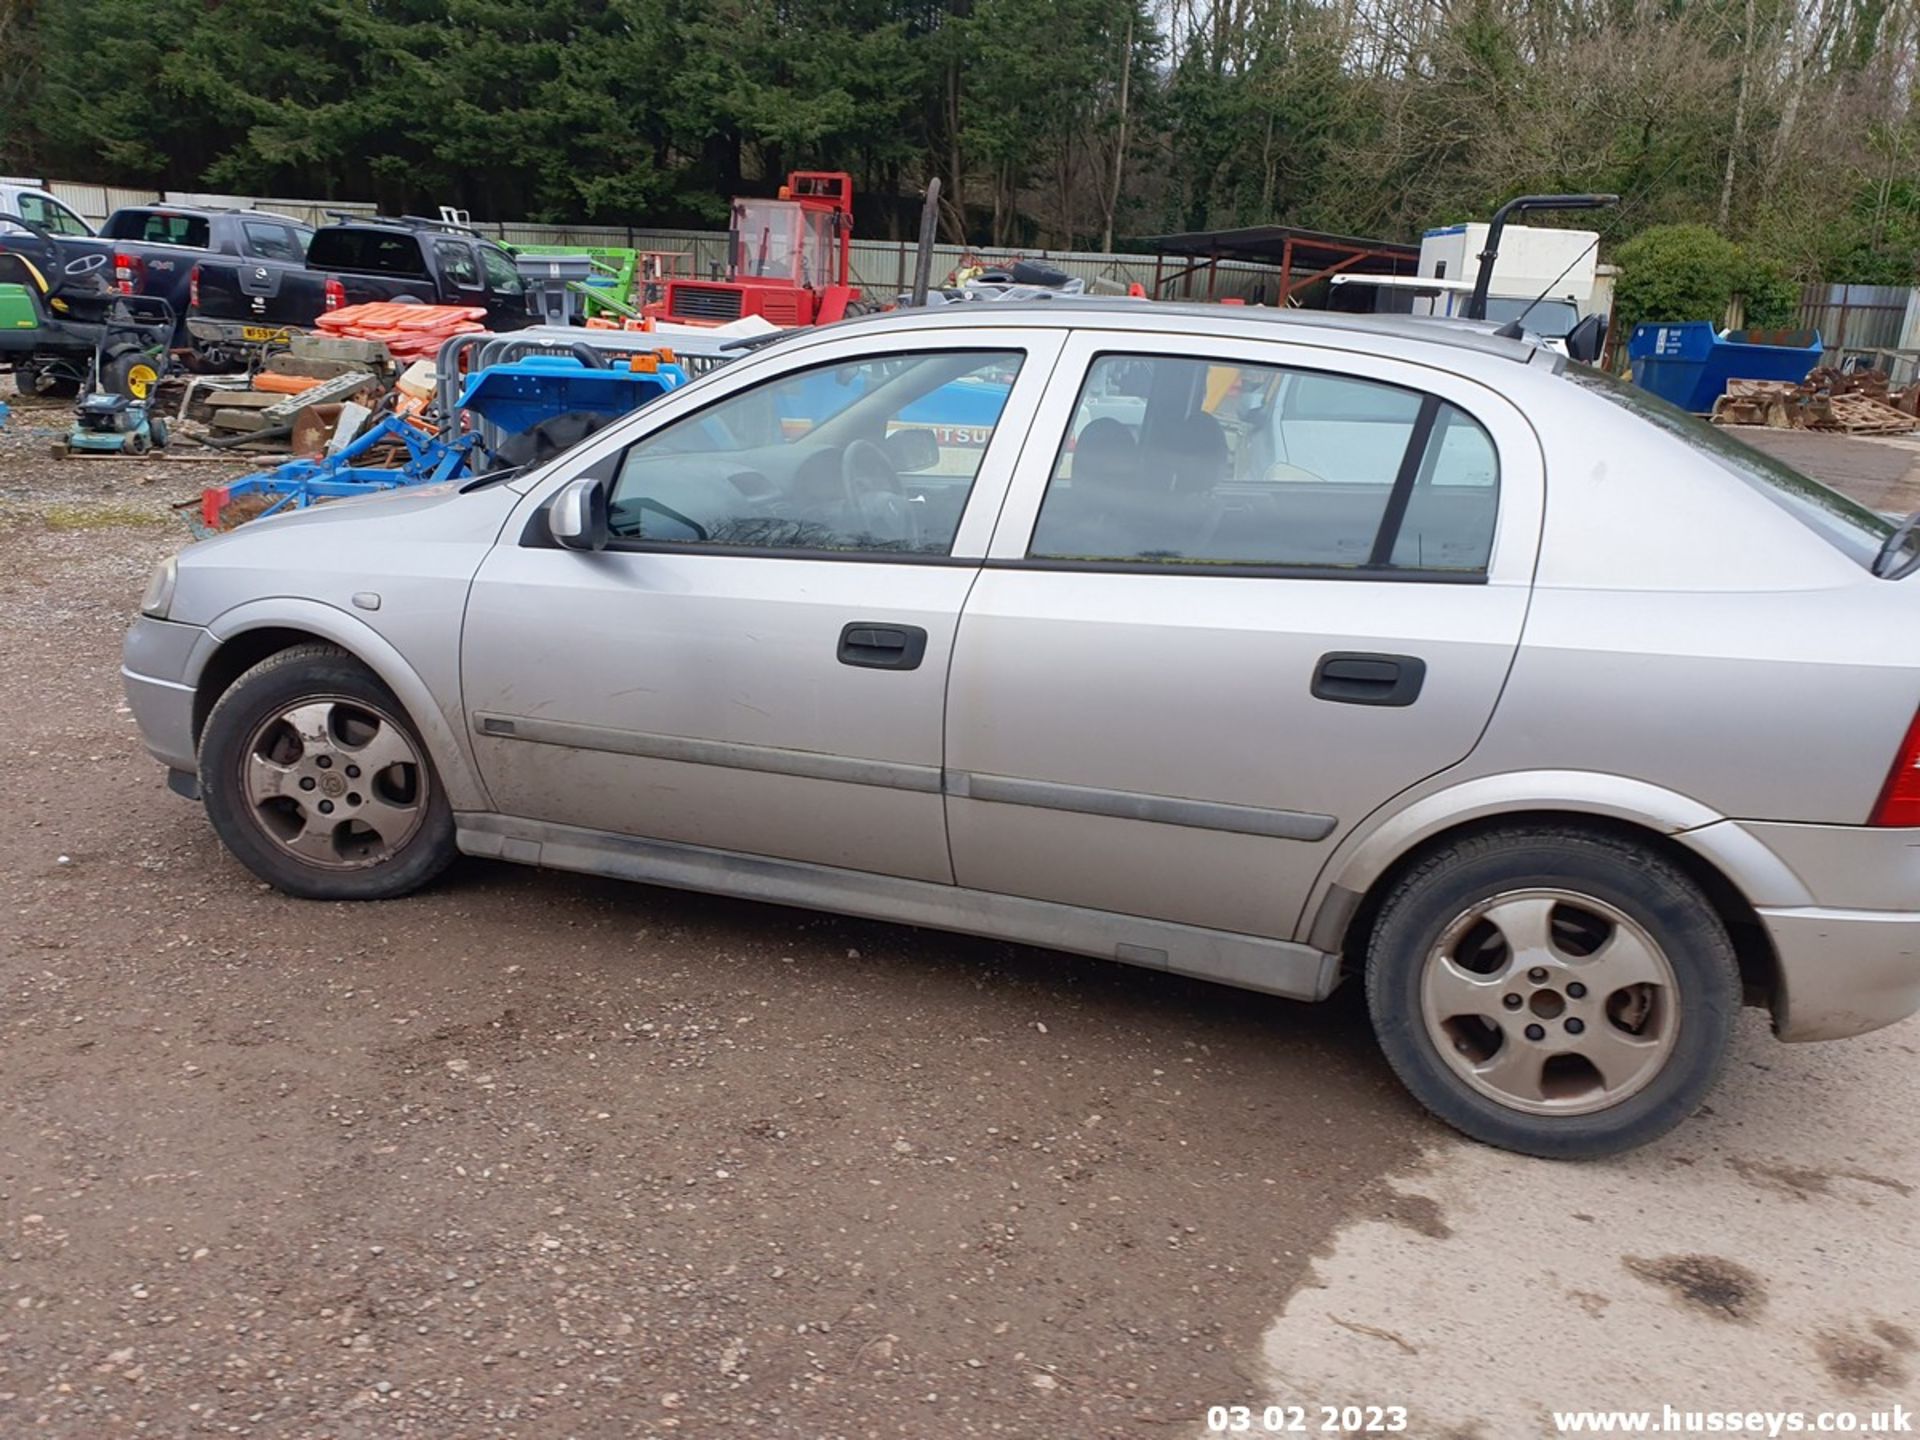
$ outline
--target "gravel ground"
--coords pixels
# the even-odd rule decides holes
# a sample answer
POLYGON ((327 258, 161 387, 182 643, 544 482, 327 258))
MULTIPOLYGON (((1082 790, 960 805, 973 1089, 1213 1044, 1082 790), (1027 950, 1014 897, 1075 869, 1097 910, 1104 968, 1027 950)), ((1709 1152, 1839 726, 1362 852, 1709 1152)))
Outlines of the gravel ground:
POLYGON ((185 535, 168 508, 234 467, 45 459, 62 407, 19 408, 0 440, 0 667, 11 704, 0 748, 0 1025, 0 1434, 363 1436, 905 1435, 1140 1435, 1248 1388, 1244 1366, 1273 1307, 1342 1220, 1398 1206, 1383 1178, 1432 1135, 1372 1049, 1355 994, 1318 1010, 1044 952, 471 861, 423 897, 377 906, 302 904, 265 891, 221 851, 198 808, 164 792, 118 696, 117 646, 149 567, 185 535))
POLYGON ((0 663, 10 703, 0 762, 0 1092, 0 1436, 399 1436, 1128 1436, 1189 1432, 1206 1406, 1258 1395, 1276 1373, 1260 1337, 1346 1232, 1432 1234, 1434 1203, 1406 1185, 1456 1143, 1404 1099, 1370 1042, 1355 991, 1317 1009, 1010 946, 468 860, 422 897, 365 907, 297 903, 267 892, 221 851, 198 808, 164 792, 118 696, 118 641, 150 566, 185 537, 170 507, 243 466, 47 460, 64 407, 19 406, 0 440, 0 663))

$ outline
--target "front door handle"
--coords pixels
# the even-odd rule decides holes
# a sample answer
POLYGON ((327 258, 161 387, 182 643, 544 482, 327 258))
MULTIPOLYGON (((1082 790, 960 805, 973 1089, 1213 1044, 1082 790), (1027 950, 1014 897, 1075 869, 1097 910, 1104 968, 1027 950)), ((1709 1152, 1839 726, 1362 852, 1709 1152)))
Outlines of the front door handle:
POLYGON ((859 621, 847 624, 840 633, 838 655, 840 663, 856 667, 907 670, 917 669, 924 657, 928 636, 924 628, 871 621, 859 621))
POLYGON ((1337 703, 1402 707, 1414 704, 1423 686, 1426 668, 1424 660, 1410 656, 1364 652, 1331 652, 1321 657, 1312 676, 1311 694, 1316 698, 1337 703))

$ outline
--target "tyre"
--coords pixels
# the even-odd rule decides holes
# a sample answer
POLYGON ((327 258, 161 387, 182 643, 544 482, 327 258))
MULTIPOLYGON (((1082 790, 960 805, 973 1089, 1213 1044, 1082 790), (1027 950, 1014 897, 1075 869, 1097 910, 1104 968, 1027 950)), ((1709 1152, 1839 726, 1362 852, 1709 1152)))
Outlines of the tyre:
POLYGON ((1548 1158, 1591 1158, 1633 1149, 1668 1131, 1698 1108, 1719 1075, 1741 1003, 1741 982, 1733 945, 1707 897, 1684 872, 1628 838, 1560 826, 1494 831, 1458 841, 1422 859, 1393 884, 1377 915, 1366 959, 1366 999, 1382 1050, 1405 1086, 1435 1115, 1476 1140, 1548 1158))
POLYGON ((425 745, 396 697, 367 667, 334 646, 311 643, 279 652, 245 672, 217 702, 201 735, 199 780, 205 808, 221 840, 253 873, 283 892, 315 900, 380 899, 404 895, 430 882, 451 862, 455 852, 452 813, 425 745))
POLYGON ((148 425, 149 439, 153 449, 163 449, 167 446, 170 434, 166 421, 162 417, 155 416, 149 419, 148 425))
POLYGON ((12 381, 14 392, 23 397, 34 397, 40 393, 39 371, 30 365, 20 364, 13 369, 12 381))
POLYGON ((100 381, 103 389, 137 401, 148 400, 161 375, 161 364, 141 352, 130 350, 121 352, 107 359, 102 370, 100 381))

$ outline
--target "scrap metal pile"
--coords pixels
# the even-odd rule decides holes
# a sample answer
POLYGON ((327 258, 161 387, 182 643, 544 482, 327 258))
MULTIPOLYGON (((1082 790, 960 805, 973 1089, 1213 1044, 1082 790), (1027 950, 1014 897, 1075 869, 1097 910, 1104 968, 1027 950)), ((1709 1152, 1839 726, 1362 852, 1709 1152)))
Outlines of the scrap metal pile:
POLYGON ((1920 427, 1920 383, 1898 391, 1890 388, 1887 374, 1879 371, 1842 371, 1828 366, 1812 370, 1802 382, 1729 379, 1726 391, 1714 404, 1712 420, 1722 425, 1754 425, 1871 435, 1909 433, 1920 427))

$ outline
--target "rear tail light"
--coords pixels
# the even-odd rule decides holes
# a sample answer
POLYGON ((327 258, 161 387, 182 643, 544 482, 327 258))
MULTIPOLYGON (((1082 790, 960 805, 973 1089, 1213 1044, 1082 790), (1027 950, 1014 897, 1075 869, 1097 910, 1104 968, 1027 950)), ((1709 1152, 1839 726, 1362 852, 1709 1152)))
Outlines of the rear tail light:
POLYGON ((115 276, 115 287, 120 293, 130 295, 138 292, 139 282, 145 268, 145 262, 136 255, 125 252, 116 252, 114 256, 115 276))
POLYGON ((1916 715, 1909 727, 1897 752, 1869 821, 1870 825, 1878 827, 1920 827, 1920 715, 1916 715))
POLYGON ((328 278, 324 284, 324 309, 329 312, 342 308, 346 302, 346 295, 343 282, 336 278, 328 278))
POLYGON ((197 264, 190 272, 188 291, 190 308, 198 308, 200 304, 200 289, 201 273, 200 268, 197 264))

